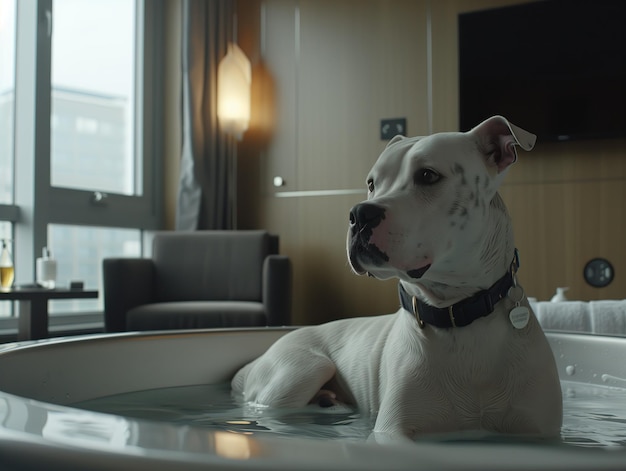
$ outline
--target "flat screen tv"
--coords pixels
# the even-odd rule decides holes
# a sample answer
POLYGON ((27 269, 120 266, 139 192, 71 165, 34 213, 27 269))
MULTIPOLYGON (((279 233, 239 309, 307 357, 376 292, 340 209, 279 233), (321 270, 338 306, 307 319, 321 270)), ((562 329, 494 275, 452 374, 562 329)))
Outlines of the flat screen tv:
POLYGON ((536 134, 541 141, 559 141, 580 139, 626 137, 626 0, 548 0, 507 7, 464 13, 458 16, 460 101, 460 131, 466 131, 491 115, 501 114, 515 124, 536 134))

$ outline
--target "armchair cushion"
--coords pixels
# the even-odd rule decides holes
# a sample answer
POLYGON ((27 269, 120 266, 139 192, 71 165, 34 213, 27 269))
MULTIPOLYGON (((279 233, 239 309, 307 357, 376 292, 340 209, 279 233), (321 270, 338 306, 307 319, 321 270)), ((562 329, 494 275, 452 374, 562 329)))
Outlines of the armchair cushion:
POLYGON ((250 327, 267 325, 267 320, 262 304, 253 302, 219 301, 185 301, 183 302, 169 302, 149 304, 136 307, 128 311, 126 326, 129 331, 184 329, 222 327, 250 327), (178 315, 171 315, 174 311, 178 315))

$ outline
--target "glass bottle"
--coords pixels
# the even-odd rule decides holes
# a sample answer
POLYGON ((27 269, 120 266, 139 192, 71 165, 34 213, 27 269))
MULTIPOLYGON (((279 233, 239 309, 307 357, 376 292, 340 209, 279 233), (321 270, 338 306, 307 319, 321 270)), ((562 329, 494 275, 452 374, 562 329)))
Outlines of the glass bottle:
POLYGON ((0 290, 5 291, 9 291, 13 283, 14 277, 14 268, 12 259, 8 247, 8 239, 2 239, 2 248, 0 254, 0 290))

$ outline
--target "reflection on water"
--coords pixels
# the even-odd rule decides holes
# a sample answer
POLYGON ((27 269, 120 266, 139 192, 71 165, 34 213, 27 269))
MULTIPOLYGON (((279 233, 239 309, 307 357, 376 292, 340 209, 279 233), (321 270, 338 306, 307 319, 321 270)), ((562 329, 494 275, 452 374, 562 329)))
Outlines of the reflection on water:
POLYGON ((564 418, 562 432, 562 436, 565 443, 582 446, 605 447, 626 446, 626 389, 610 387, 592 386, 574 382, 563 381, 562 386, 564 397, 564 418))
MULTIPOLYGON (((372 429, 373 423, 370 417, 359 414, 357 410, 343 406, 327 408, 312 406, 299 409, 279 410, 251 408, 238 403, 231 397, 229 384, 220 384, 159 389, 106 397, 73 405, 76 407, 129 417, 236 433, 224 434, 223 448, 240 450, 242 447, 231 447, 229 440, 243 439, 242 435, 267 434, 323 439, 344 439, 362 441, 367 439, 372 429)), ((568 445, 588 447, 621 447, 626 445, 626 389, 584 385, 580 383, 564 381, 562 385, 564 402, 564 418, 562 432, 563 442, 568 445)))

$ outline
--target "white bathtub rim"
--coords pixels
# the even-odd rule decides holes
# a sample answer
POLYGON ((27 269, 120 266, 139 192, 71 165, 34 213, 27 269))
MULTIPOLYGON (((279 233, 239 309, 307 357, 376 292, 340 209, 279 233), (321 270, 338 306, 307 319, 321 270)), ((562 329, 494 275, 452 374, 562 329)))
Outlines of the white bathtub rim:
POLYGON ((114 394, 184 385, 197 385, 227 380, 236 370, 262 353, 278 338, 294 328, 232 328, 183 331, 162 331, 73 337, 12 344, 0 349, 0 390, 21 396, 56 404, 65 405, 114 394), (244 342, 245 348, 231 349, 235 342, 244 342), (225 348, 230 350, 228 356, 220 355, 225 348), (28 369, 29 375, 22 375, 22 369, 28 369))

